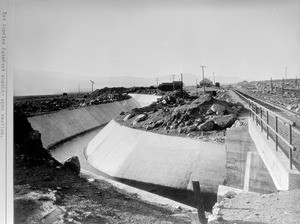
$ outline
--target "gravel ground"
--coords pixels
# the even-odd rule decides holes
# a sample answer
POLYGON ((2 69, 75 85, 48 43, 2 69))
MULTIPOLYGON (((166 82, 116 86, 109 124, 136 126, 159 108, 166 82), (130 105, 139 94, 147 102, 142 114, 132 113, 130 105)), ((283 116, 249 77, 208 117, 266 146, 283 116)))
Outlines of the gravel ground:
POLYGON ((300 198, 300 190, 293 190, 295 191, 279 192, 280 193, 265 194, 243 193, 237 195, 233 198, 229 199, 227 198, 215 206, 214 210, 214 214, 218 214, 226 221, 222 222, 213 222, 211 223, 242 224, 300 224, 300 206, 299 202, 300 198))

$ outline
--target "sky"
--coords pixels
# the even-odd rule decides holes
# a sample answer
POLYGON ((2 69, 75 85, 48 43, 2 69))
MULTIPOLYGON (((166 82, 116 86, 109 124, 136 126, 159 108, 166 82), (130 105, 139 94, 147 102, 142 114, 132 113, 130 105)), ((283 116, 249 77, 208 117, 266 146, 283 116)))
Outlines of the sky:
POLYGON ((36 72, 47 72, 56 72, 70 77, 109 76, 129 76, 145 78, 184 73, 191 74, 201 77, 200 65, 206 66, 205 74, 219 76, 235 76, 241 79, 254 80, 259 80, 284 77, 286 66, 288 77, 293 78, 300 75, 300 1, 293 0, 169 0, 30 0, 15 0, 14 37, 14 69, 36 72))

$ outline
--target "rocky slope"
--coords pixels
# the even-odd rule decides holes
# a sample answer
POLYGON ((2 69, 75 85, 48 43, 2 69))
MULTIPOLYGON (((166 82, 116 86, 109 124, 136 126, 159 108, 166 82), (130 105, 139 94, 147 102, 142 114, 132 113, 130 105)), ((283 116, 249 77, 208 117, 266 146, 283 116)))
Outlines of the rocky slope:
POLYGON ((149 131, 157 132, 163 134, 173 135, 203 139, 207 139, 224 142, 225 130, 236 122, 238 113, 243 109, 243 105, 239 103, 235 103, 221 100, 222 97, 228 99, 223 92, 220 92, 220 99, 211 96, 210 94, 205 94, 198 96, 191 96, 185 92, 179 90, 166 94, 148 107, 138 108, 126 113, 121 113, 119 117, 115 119, 121 123, 131 127, 149 131))

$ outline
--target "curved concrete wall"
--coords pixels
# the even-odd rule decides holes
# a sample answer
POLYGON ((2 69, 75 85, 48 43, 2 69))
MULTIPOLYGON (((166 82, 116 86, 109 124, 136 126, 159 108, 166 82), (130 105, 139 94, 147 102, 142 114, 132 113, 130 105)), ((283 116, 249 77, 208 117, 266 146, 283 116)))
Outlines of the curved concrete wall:
POLYGON ((138 104, 142 107, 148 106, 149 105, 154 102, 156 102, 158 98, 161 98, 161 96, 155 95, 142 94, 138 94, 130 93, 131 94, 127 94, 129 95, 138 102, 138 104))
POLYGON ((29 121, 34 129, 39 131, 41 134, 42 143, 45 148, 48 148, 56 144, 69 138, 107 123, 115 117, 122 111, 128 111, 134 108, 141 107, 135 100, 131 98, 131 99, 123 101, 119 101, 111 103, 104 104, 85 107, 69 110, 63 110, 50 114, 41 115, 28 118, 29 121))
POLYGON ((181 189, 192 189, 191 180, 199 180, 201 185, 202 190, 217 193, 218 185, 223 184, 225 177, 225 157, 226 153, 224 144, 206 142, 179 137, 167 136, 134 129, 124 126, 113 120, 87 145, 86 152, 88 161, 96 168, 114 177, 154 184, 181 189))

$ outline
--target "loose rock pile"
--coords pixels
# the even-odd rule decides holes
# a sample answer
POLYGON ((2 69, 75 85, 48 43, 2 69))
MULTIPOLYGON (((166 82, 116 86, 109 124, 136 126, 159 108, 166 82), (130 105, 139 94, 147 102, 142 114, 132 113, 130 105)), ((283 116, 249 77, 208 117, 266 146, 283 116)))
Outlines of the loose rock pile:
POLYGON ((154 103, 147 107, 135 109, 118 117, 116 120, 131 127, 166 134, 193 137, 202 138, 206 139, 209 135, 210 140, 224 142, 224 130, 235 123, 237 115, 244 107, 240 104, 226 102, 215 98, 208 94, 202 95, 199 98, 191 97, 185 92, 176 91, 165 95, 154 103), (212 132, 218 133, 217 137, 212 137, 212 132), (181 98, 182 95, 185 98, 181 98))
POLYGON ((163 94, 162 91, 161 91, 155 87, 153 86, 149 86, 151 87, 132 87, 127 89, 127 93, 133 93, 144 94, 155 95, 159 95, 163 94))

